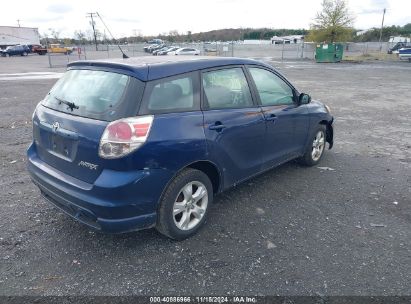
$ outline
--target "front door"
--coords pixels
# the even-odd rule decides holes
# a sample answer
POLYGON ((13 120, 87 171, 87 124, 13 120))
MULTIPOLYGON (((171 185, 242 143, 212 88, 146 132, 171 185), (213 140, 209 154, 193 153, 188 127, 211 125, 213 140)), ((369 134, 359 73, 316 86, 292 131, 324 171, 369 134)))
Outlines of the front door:
POLYGON ((271 71, 263 68, 249 67, 249 71, 254 83, 266 124, 266 133, 264 155, 264 168, 271 167, 296 157, 301 154, 305 144, 309 124, 308 111, 305 105, 298 105, 294 90, 288 83, 279 76, 271 71))

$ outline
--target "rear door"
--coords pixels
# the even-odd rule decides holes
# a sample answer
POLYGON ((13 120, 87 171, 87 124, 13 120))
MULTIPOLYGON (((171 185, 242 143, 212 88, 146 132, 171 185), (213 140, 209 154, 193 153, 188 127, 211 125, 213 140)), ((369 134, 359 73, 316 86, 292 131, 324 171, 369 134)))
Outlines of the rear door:
MULTIPOLYGON (((110 165, 110 160, 101 159, 98 155, 99 143, 105 128, 109 122, 121 118, 135 115, 142 95, 143 83, 132 77, 122 74, 103 71, 85 70, 69 70, 56 84, 37 108, 33 122, 33 135, 38 157, 47 164, 64 173, 89 183, 93 183, 102 170, 110 165)), ((121 169, 121 165, 116 164, 117 169, 121 169)))
POLYGON ((209 157, 223 169, 224 181, 224 186, 227 187, 248 177, 260 171, 263 159, 262 152, 264 146, 265 122, 260 108, 253 100, 250 90, 243 68, 239 66, 203 71, 202 75, 203 100, 204 118, 204 129, 207 142, 209 157))
POLYGON ((305 105, 298 105, 295 89, 279 75, 270 70, 261 67, 249 66, 248 68, 258 100, 260 104, 266 124, 266 135, 264 149, 264 156, 265 168, 271 167, 300 155, 305 144, 309 125, 308 111, 305 105))
POLYGON ((149 81, 146 86, 142 103, 139 112, 140 115, 154 115, 154 119, 149 138, 145 144, 136 154, 136 158, 141 159, 146 159, 146 166, 152 166, 170 170, 172 172, 176 172, 189 164, 206 158, 206 142, 203 127, 203 116, 200 106, 200 89, 199 72, 196 71, 149 81))

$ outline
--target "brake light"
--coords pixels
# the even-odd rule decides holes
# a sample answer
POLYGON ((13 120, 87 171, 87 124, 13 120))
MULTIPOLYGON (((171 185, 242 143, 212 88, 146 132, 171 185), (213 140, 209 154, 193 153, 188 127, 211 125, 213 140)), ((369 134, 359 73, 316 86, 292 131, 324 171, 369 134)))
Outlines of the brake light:
POLYGON ((114 140, 118 139, 123 140, 130 140, 132 136, 132 131, 130 126, 128 123, 121 121, 113 123, 107 127, 108 133, 108 138, 114 140))
POLYGON ((149 135, 149 134, 153 120, 153 116, 142 116, 140 117, 136 117, 117 120, 112 122, 106 127, 99 144, 99 156, 103 158, 110 158, 110 159, 123 157, 142 146, 146 141, 149 135))

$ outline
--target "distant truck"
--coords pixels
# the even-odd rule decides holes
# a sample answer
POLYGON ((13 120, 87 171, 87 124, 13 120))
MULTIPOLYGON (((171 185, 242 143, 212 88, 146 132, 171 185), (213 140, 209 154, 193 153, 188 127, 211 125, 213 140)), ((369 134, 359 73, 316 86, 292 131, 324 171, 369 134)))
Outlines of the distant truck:
POLYGON ((49 48, 46 50, 50 53, 55 53, 70 54, 72 53, 72 48, 66 47, 64 47, 59 44, 50 44, 49 48))
POLYGON ((394 36, 390 36, 389 41, 389 43, 410 43, 411 41, 411 37, 394 36))
POLYGON ((48 48, 45 47, 40 45, 34 45, 32 48, 32 53, 36 53, 39 55, 44 55, 47 53, 51 53, 70 54, 72 53, 73 49, 68 47, 64 47, 59 44, 50 44, 48 48))
POLYGON ((47 52, 47 48, 41 45, 32 45, 31 48, 31 52, 34 53, 38 54, 39 55, 45 55, 47 52))

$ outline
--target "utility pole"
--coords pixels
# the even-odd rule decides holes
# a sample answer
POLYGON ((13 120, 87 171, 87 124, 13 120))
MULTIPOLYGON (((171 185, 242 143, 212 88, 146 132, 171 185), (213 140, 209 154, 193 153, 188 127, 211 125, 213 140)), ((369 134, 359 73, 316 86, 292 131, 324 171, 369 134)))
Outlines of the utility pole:
POLYGON ((20 25, 20 19, 17 19, 18 27, 22 27, 20 25))
POLYGON ((92 13, 87 13, 87 16, 85 17, 91 18, 91 22, 90 22, 92 26, 93 30, 95 46, 96 47, 96 51, 98 51, 97 42, 97 37, 95 27, 95 23, 93 17, 97 15, 98 14, 94 13, 90 12, 92 13))
POLYGON ((386 12, 386 8, 384 8, 383 13, 382 22, 381 26, 379 39, 380 47, 380 53, 382 49, 382 36, 384 21, 385 14, 386 12))

